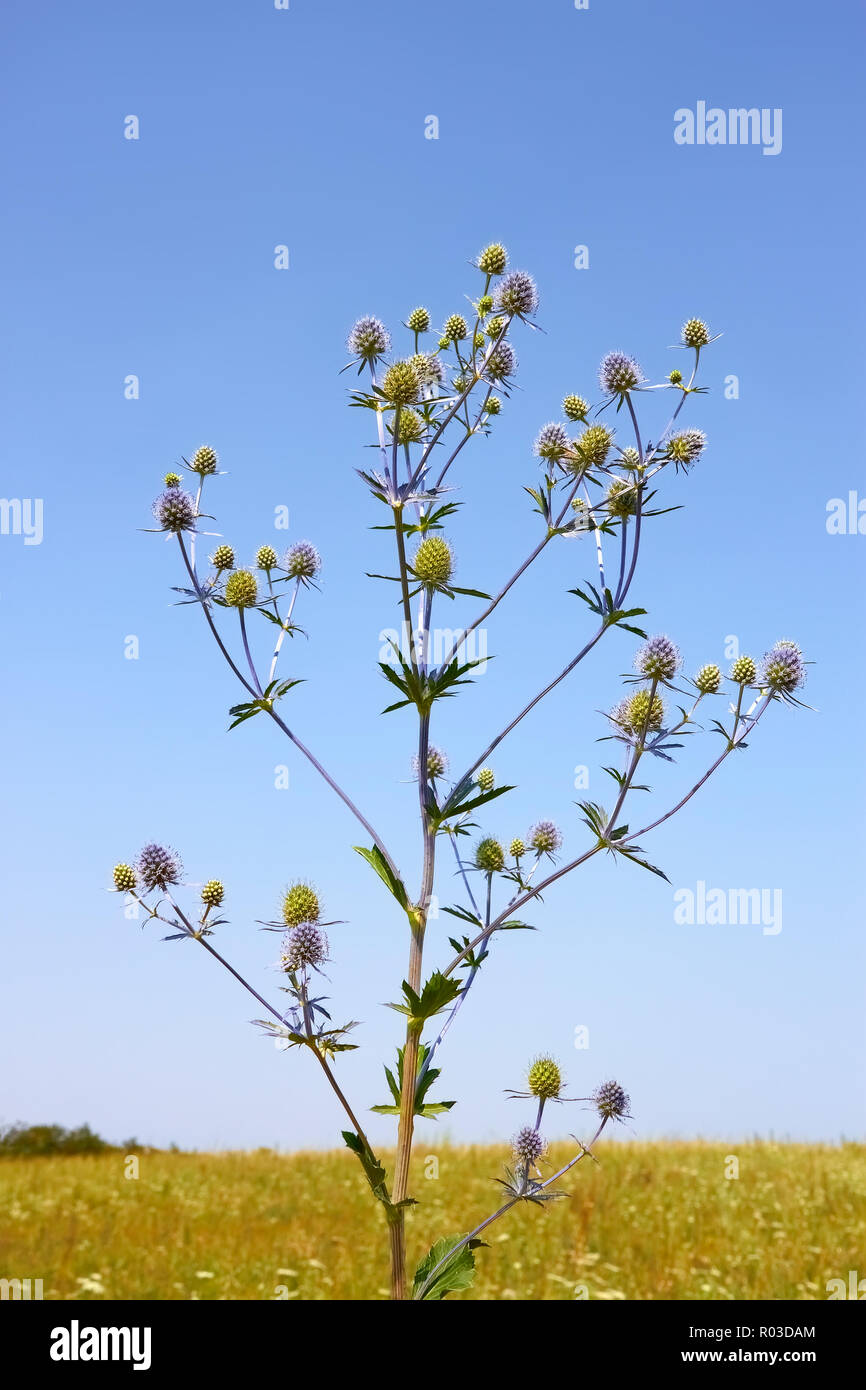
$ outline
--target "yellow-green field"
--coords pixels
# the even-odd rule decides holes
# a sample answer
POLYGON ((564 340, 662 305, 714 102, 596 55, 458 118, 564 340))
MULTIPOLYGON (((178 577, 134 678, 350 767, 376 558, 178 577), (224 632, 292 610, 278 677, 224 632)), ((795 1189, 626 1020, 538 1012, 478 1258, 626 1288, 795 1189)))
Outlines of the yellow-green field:
MULTIPOLYGON (((42 1278, 45 1299, 375 1299, 387 1296, 385 1223, 349 1152, 284 1154, 259 1151, 221 1154, 142 1154, 138 1178, 126 1179, 124 1156, 7 1159, 0 1162, 0 1277, 42 1278)), ((488 1231, 490 1249, 478 1251, 479 1275, 473 1289, 456 1297, 490 1299, 825 1299, 827 1280, 866 1270, 866 1147, 779 1144, 599 1143, 597 1166, 585 1161, 565 1179, 572 1196, 543 1210, 522 1206, 488 1231), (739 1177, 726 1178, 731 1153, 739 1160, 739 1177)), ((439 1236, 466 1231, 499 1203, 492 1176, 501 1171, 502 1149, 442 1146, 432 1151, 439 1169, 422 1153, 415 1164, 413 1192, 422 1202, 407 1222, 411 1266, 439 1236)))

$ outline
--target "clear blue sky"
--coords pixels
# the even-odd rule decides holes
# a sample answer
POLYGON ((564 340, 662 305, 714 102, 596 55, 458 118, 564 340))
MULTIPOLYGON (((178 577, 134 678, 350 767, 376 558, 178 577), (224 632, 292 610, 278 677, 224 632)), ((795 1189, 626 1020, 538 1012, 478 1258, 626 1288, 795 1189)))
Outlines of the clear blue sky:
MULTIPOLYGON (((400 1021, 385 1008, 405 970, 405 924, 351 846, 360 840, 350 816, 264 720, 225 733, 236 690, 193 608, 171 608, 177 549, 142 531, 163 472, 203 441, 216 446, 228 475, 212 488, 219 528, 245 558, 273 539, 273 507, 289 506, 292 538, 310 537, 324 555, 323 591, 303 604, 289 672, 305 678, 289 704, 294 727, 360 800, 413 882, 418 872, 410 715, 380 717, 379 632, 396 621, 390 588, 362 577, 390 564, 377 513, 353 470, 370 462, 368 417, 346 408, 345 332, 358 314, 377 312, 393 328, 419 302, 440 322, 479 286, 468 260, 494 238, 539 279, 543 334, 519 333, 520 383, 492 438, 464 451, 454 540, 464 584, 494 590, 534 543, 532 438, 569 390, 594 396, 598 360, 614 346, 634 352, 656 380, 681 359, 667 349, 695 313, 725 335, 706 353, 706 385, 687 412, 711 443, 689 478, 664 477, 664 504, 684 506, 650 526, 633 597, 683 648, 688 670, 721 657, 729 634, 757 656, 780 635, 797 638, 810 658, 809 711, 772 710, 748 749, 646 847, 674 885, 601 859, 555 887, 531 918, 543 931, 503 936, 442 1056, 441 1096, 459 1099, 447 1132, 477 1139, 507 1136, 522 1115, 503 1095, 539 1048, 559 1055, 576 1096, 613 1075, 631 1092, 637 1135, 863 1135, 862 595, 865 536, 826 533, 827 501, 864 488, 859 400, 863 377, 861 8, 853 3, 667 3, 482 0, 421 5, 296 0, 282 13, 267 0, 9 5, 4 16, 2 494, 44 500, 43 544, 0 536, 3 702, 3 1120, 89 1122, 106 1135, 202 1147, 332 1144, 341 1118, 308 1058, 280 1055, 246 1023, 257 1010, 202 952, 126 922, 107 886, 112 865, 152 838, 174 844, 195 881, 221 876, 232 921, 217 943, 259 988, 278 998, 274 938, 258 933, 290 878, 312 878, 332 919, 334 1016, 360 1018, 363 1048, 339 1066, 358 1109, 381 1100, 400 1021), (783 151, 674 144, 674 111, 697 105, 783 109, 783 151), (783 890, 783 930, 675 924, 673 889, 706 885, 783 890), (291 269, 273 269, 275 245, 289 245, 291 269), (275 766, 289 764, 290 789, 274 789, 275 766), (140 400, 123 399, 128 374, 140 377, 140 400), (140 118, 140 140, 123 139, 126 116, 140 118), (573 1049, 576 1026, 589 1026, 590 1049, 573 1049), (589 269, 572 266, 577 244, 589 246, 589 269), (723 398, 727 375, 739 377, 739 400, 723 398), (439 140, 424 139, 426 116, 439 117, 439 140), (129 634, 140 639, 139 660, 124 659, 129 634)), ((520 789, 495 805, 484 827, 509 838, 541 815, 560 821, 572 853, 584 845, 572 770, 590 765, 590 797, 611 802, 600 714, 617 699, 636 644, 617 632, 500 749, 493 766, 520 789)), ((489 623, 490 669, 443 713, 433 737, 463 766, 583 641, 588 618, 567 590, 594 572, 585 544, 560 542, 489 623)), ((653 770, 659 811, 716 752, 707 734, 678 767, 653 770)), ((428 934, 430 966, 448 959, 445 918, 428 934)), ((370 1134, 384 1144, 392 1123, 370 1116, 370 1134)), ((562 1110, 555 1131, 584 1123, 562 1110)))

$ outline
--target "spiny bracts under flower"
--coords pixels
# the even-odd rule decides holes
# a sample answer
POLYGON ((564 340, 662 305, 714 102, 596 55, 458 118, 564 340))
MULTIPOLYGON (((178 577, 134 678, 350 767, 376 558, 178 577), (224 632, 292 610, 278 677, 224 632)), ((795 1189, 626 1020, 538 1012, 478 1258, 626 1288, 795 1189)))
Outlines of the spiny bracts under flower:
POLYGON ((570 438, 565 426, 556 422, 549 422, 542 427, 534 443, 533 450, 537 457, 554 462, 561 460, 570 448, 570 438))
POLYGON ((687 466, 692 464, 700 458, 706 446, 706 435, 700 429, 691 428, 673 435, 668 443, 668 455, 677 463, 687 466))
POLYGON ((535 1164, 545 1153, 547 1146, 546 1142, 540 1134, 531 1126, 524 1126, 514 1137, 512 1141, 512 1148, 514 1155, 525 1168, 535 1164))
POLYGON ((487 766, 479 770, 476 775, 476 782, 480 790, 485 793, 492 791, 495 785, 495 778, 493 770, 487 766))
POLYGON ((318 922, 321 912, 318 896, 314 889, 308 884, 303 882, 296 882, 287 889, 283 897, 282 910, 283 921, 287 927, 296 927, 303 923, 309 924, 318 922))
POLYGON ((126 864, 117 864, 113 871, 113 880, 115 889, 120 892, 128 893, 134 890, 137 882, 136 875, 132 867, 126 864))
POLYGON ((224 895, 224 886, 221 881, 214 879, 206 882, 203 886, 201 892, 201 899, 204 905, 208 907, 218 907, 223 903, 224 895))
POLYGON ((225 570, 230 570, 234 568, 235 560, 235 555, 232 546, 225 544, 217 546, 210 558, 210 562, 218 571, 225 570))
POLYGON ((709 341, 709 331, 706 324, 699 319, 694 318, 685 322, 681 331, 682 345, 693 348, 698 348, 706 345, 709 341))
POLYGON ((151 843, 144 846, 140 852, 136 861, 136 871, 143 888, 147 892, 179 883, 184 872, 180 856, 172 849, 155 843, 151 843))
POLYGON ((718 665, 711 663, 702 666, 695 676, 695 684, 702 695, 718 693, 721 684, 722 674, 718 665))
POLYGON ((609 394, 624 394, 638 385, 644 380, 644 375, 636 360, 619 351, 614 351, 607 354, 602 361, 599 370, 599 380, 602 390, 609 394))
POLYGON ((538 306, 538 291, 533 277, 525 271, 513 270, 503 277, 497 288, 496 295, 496 306, 501 312, 522 317, 535 311, 538 306))
POLYGON ((507 253, 505 247, 498 243, 494 243, 487 246, 479 255, 477 261, 478 269, 488 276, 497 276, 503 274, 507 265, 507 253))
POLYGON ((749 656, 742 656, 733 662, 729 677, 735 682, 742 685, 750 685, 755 681, 757 673, 756 662, 749 656))
POLYGON ((226 605, 240 609, 254 606, 257 601, 258 593, 257 582, 253 572, 242 569, 230 572, 225 584, 224 596, 226 605))
POLYGON ((417 373, 411 361, 402 361, 393 364, 386 372, 382 384, 382 390, 386 399, 394 406, 403 406, 413 404, 418 400, 420 385, 417 373))
POLYGON ((290 930, 283 939, 281 950, 281 964, 285 971, 294 972, 307 967, 317 967, 327 959, 328 939, 318 926, 306 921, 290 930))
POLYGON ((806 677, 805 664, 801 650, 797 644, 787 639, 782 639, 764 656, 761 666, 759 681, 760 685, 775 692, 790 694, 804 684, 806 677))
POLYGON ((562 408, 564 413, 569 420, 575 422, 585 420, 590 407, 589 403, 580 396, 572 394, 565 397, 562 403, 562 408))
POLYGON ((428 310, 424 307, 419 306, 409 314, 407 321, 407 326, 410 331, 417 333, 426 333, 430 327, 430 315, 428 310))
POLYGON ((542 820, 535 824, 529 833, 529 843, 532 850, 539 855, 553 855, 562 847, 562 835, 558 827, 552 821, 542 820))
POLYGON ((365 316, 356 321, 348 335, 347 346, 353 356, 369 362, 383 355, 389 350, 391 341, 389 333, 381 321, 373 316, 365 316))
POLYGON ((463 341, 468 335, 468 327, 465 319, 460 314, 452 314, 446 321, 443 330, 443 337, 450 342, 463 341))
POLYGON ((531 1064, 528 1074, 528 1087, 532 1095, 542 1100, 551 1100, 559 1096, 563 1084, 563 1080, 559 1066, 554 1059, 548 1056, 541 1056, 531 1064))
POLYGON ((175 472, 167 472, 164 478, 164 484, 166 488, 176 488, 180 486, 182 481, 181 475, 175 472))
POLYGON ((577 456, 572 471, 580 471, 585 467, 597 468, 604 465, 613 441, 612 431, 602 424, 594 424, 587 427, 574 443, 577 456))
POLYGON ((433 586, 439 586, 447 583, 451 578, 454 566, 453 556, 449 543, 441 536, 428 536, 420 544, 413 558, 412 567, 416 576, 422 583, 433 586))
POLYGON ((214 474, 217 470, 218 464, 218 454, 209 446, 200 446, 195 452, 189 466, 195 472, 203 476, 214 474))
POLYGON ((307 581, 314 579, 321 569, 321 558, 317 549, 312 543, 302 540, 292 545, 287 552, 283 562, 283 567, 291 577, 307 581))
POLYGON ((485 837, 476 845, 474 856, 475 867, 481 871, 489 874, 501 872, 504 867, 505 858, 502 846, 494 837, 485 837))
POLYGON ((661 680, 671 680, 681 664, 680 652, 675 643, 665 635, 659 634, 648 639, 639 649, 635 658, 635 669, 644 676, 661 680))
POLYGON ((189 493, 176 486, 168 487, 154 502, 152 509, 155 518, 164 530, 178 533, 187 530, 193 529, 197 518, 197 510, 195 501, 189 493))
POLYGON ((601 1084, 592 1095, 591 1099, 599 1115, 606 1120, 615 1119, 621 1119, 628 1116, 630 1102, 630 1098, 618 1082, 611 1080, 601 1084))

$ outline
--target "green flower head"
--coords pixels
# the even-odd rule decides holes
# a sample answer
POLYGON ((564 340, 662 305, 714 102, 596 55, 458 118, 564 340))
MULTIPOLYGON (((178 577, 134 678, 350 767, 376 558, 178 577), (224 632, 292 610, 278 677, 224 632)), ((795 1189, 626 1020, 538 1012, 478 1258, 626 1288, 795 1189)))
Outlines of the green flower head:
POLYGON ((224 595, 226 605, 241 609, 254 606, 257 601, 258 594, 256 577, 250 570, 237 570, 230 573, 226 581, 224 595))
POLYGON ((132 867, 123 863, 115 866, 113 873, 113 880, 115 889, 119 892, 127 893, 131 892, 135 889, 137 880, 136 875, 132 867))
POLYGON ((551 1100, 558 1097, 563 1085, 563 1080, 559 1066, 554 1059, 548 1056, 541 1056, 536 1059, 530 1067, 528 1074, 528 1086, 532 1095, 543 1100, 551 1100))
POLYGON ((485 275, 496 276, 503 274, 507 266, 507 253, 505 247, 498 243, 494 243, 487 246, 480 254, 477 261, 477 266, 485 275))
POLYGON ((215 879, 207 881, 203 886, 201 892, 201 899, 204 905, 208 907, 218 907, 222 904, 224 897, 224 887, 221 881, 215 879))
POLYGON ((235 560, 235 556, 233 548, 227 544, 220 544, 215 550, 210 559, 210 563, 218 570, 230 570, 234 568, 235 560))
POLYGON ((282 917, 286 926, 292 928, 304 923, 318 923, 321 913, 320 905, 317 893, 309 884, 300 881, 291 885, 284 894, 282 906, 282 917))
POLYGON ((218 464, 218 454, 209 446, 201 446, 196 451, 190 463, 190 468, 202 476, 214 474, 217 470, 218 464))
POLYGON ((387 401, 396 406, 411 405, 417 401, 420 387, 417 371, 410 362, 402 361, 394 364, 387 369, 381 388, 387 401))
POLYGON ((257 550, 256 559, 256 564, 258 568, 266 572, 277 566, 278 558, 276 551, 269 545, 264 545, 257 550))
POLYGON ((701 694, 712 694, 717 693, 720 687, 722 676, 720 668, 715 664, 708 664, 701 667, 695 677, 695 684, 701 694))
POLYGON ((476 868, 485 873, 491 874, 501 872, 504 867, 505 857, 501 844, 493 837, 486 837, 476 845, 474 859, 476 868))
POLYGON ((756 662, 749 656, 743 656, 734 661, 730 673, 730 678, 735 682, 742 685, 750 685, 755 681, 757 673, 756 662))
POLYGON ((412 332, 419 333, 426 333, 430 327, 430 315, 428 310, 423 307, 419 307, 411 312, 407 320, 407 326, 412 332))
POLYGON ((450 545, 444 538, 437 536, 427 536, 420 544, 413 558, 412 567, 417 578, 424 584, 435 587, 447 584, 453 574, 454 564, 453 554, 450 545))

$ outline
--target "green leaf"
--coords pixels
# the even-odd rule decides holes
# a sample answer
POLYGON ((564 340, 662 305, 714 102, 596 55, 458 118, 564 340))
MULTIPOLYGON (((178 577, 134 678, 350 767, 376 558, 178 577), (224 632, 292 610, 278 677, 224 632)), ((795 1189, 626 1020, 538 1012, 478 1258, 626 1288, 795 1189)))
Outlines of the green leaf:
POLYGON ((354 846, 354 850, 372 866, 404 911, 409 912, 410 906, 407 891, 401 880, 394 874, 382 853, 377 846, 368 849, 364 847, 354 846))
POLYGON ((425 1301, 439 1301, 452 1292, 458 1292, 470 1287, 474 1280, 476 1269, 473 1251, 485 1243, 474 1238, 460 1248, 452 1258, 442 1265, 428 1286, 424 1288, 425 1283, 436 1267, 465 1237, 459 1235, 441 1239, 434 1244, 418 1266, 414 1277, 413 1290, 415 1297, 425 1301))

